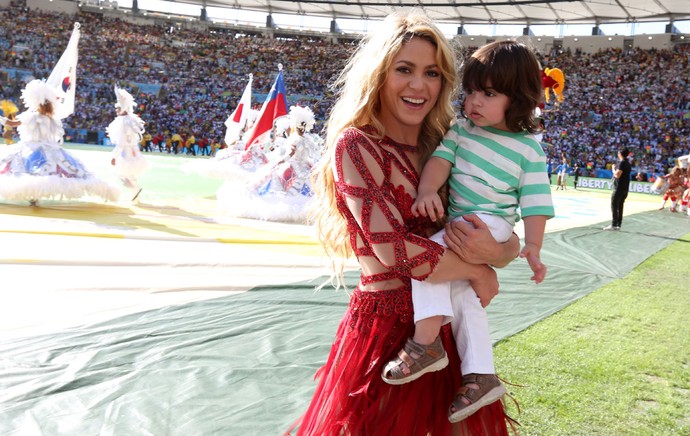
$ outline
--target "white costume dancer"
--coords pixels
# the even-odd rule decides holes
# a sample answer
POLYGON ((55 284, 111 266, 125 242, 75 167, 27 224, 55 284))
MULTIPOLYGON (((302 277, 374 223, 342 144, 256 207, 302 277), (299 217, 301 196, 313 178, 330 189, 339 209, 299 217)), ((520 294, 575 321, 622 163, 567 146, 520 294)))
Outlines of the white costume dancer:
POLYGON ((237 134, 242 137, 227 142, 234 135, 226 135, 226 140, 227 147, 217 151, 214 157, 209 159, 194 159, 182 166, 184 172, 197 174, 205 177, 237 181, 246 180, 250 174, 260 167, 268 163, 268 160, 263 150, 263 146, 258 144, 245 151, 244 137, 251 129, 258 115, 259 111, 255 110, 249 110, 246 128, 237 134))
POLYGON ((17 120, 0 119, 1 123, 16 127, 20 138, 13 151, 0 159, 0 196, 9 201, 26 200, 35 205, 40 198, 77 198, 88 195, 96 195, 113 202, 119 197, 119 189, 104 181, 95 177, 77 158, 61 147, 64 132, 61 121, 55 116, 54 104, 57 100, 55 90, 43 80, 30 81, 22 92, 22 99, 28 110, 17 116, 17 120))
POLYGON ((319 136, 308 133, 314 127, 314 115, 308 107, 291 106, 289 114, 291 135, 284 139, 278 133, 274 139, 272 150, 266 150, 268 163, 257 169, 248 180, 240 184, 228 181, 222 185, 217 194, 219 208, 224 214, 236 217, 254 218, 275 221, 302 222, 306 220, 307 205, 311 198, 310 175, 312 167, 320 157, 322 140, 319 136))
POLYGON ((132 96, 127 91, 116 86, 115 91, 117 102, 115 106, 117 110, 117 116, 106 129, 107 134, 114 145, 111 162, 114 167, 124 186, 132 190, 132 201, 137 201, 142 189, 139 185, 138 178, 148 167, 148 163, 138 147, 144 131, 144 121, 134 113, 135 102, 132 96))

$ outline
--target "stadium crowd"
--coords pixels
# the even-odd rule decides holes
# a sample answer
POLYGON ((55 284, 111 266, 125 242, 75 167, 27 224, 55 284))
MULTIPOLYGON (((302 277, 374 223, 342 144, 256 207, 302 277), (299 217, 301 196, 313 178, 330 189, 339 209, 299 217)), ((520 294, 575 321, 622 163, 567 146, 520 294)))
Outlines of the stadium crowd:
MULTIPOLYGON (((14 2, 9 8, 0 11, 0 99, 9 99, 20 105, 19 95, 29 77, 47 78, 65 48, 75 21, 81 22, 76 110, 65 122, 65 128, 79 131, 103 132, 113 116, 112 91, 115 84, 132 90, 138 104, 137 109, 153 139, 153 150, 164 150, 163 143, 170 145, 173 135, 179 135, 184 145, 191 136, 199 144, 220 144, 225 132, 224 122, 235 107, 251 73, 253 77, 254 107, 259 108, 271 86, 281 63, 283 67, 289 103, 312 107, 317 120, 316 131, 323 127, 331 101, 327 84, 340 70, 352 49, 354 42, 333 43, 313 38, 282 39, 225 32, 205 32, 172 26, 132 24, 100 14, 80 13, 77 17, 29 10, 14 2)), ((572 167, 577 163, 585 176, 592 176, 616 161, 615 153, 624 143, 633 151, 633 173, 666 174, 674 166, 677 157, 690 153, 690 97, 688 82, 690 75, 690 43, 669 50, 610 49, 594 54, 558 50, 539 54, 543 67, 560 68, 567 76, 563 103, 549 102, 544 109, 546 131, 543 138, 548 159, 557 164, 565 157, 572 167)))

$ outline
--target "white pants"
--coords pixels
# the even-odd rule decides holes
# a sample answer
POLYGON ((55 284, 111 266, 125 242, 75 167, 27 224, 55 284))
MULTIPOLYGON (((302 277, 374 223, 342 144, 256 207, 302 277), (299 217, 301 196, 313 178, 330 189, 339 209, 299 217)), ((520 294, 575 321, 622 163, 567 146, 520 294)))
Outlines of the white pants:
MULTIPOLYGON (((422 319, 441 315, 445 316, 444 323, 451 322, 452 330, 456 340, 457 349, 462 362, 461 369, 463 374, 491 374, 495 373, 491 340, 489 330, 487 314, 475 292, 468 280, 459 280, 450 282, 434 283, 412 280, 412 298, 414 309, 414 319, 415 323, 422 319)), ((483 214, 477 214, 486 224, 497 242, 506 242, 513 233, 513 226, 504 219, 495 215, 483 214)), ((443 229, 429 238, 447 248, 443 238, 445 233, 443 229)), ((464 219, 460 217, 455 220, 464 219)))

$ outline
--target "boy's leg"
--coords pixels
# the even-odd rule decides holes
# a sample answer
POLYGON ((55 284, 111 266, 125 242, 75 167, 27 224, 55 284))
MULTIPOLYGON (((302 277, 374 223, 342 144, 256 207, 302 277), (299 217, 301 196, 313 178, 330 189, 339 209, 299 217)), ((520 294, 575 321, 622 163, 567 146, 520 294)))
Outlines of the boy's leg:
POLYGON ((450 302, 450 282, 430 283, 412 280, 412 296, 414 311, 415 329, 414 336, 408 339, 406 344, 396 357, 384 365, 381 376, 386 383, 394 385, 399 385, 414 381, 427 373, 441 370, 448 365, 448 357, 441 341, 440 330, 448 317, 452 317, 452 308, 450 302))
POLYGON ((448 420, 454 423, 462 421, 476 412, 483 407, 501 399, 507 391, 505 387, 495 374, 492 346, 488 325, 488 317, 473 289, 467 281, 455 281, 452 286, 453 304, 456 309, 452 324, 461 359, 461 363, 463 386, 456 395, 448 410, 448 420))
MULTIPOLYGON (((451 299, 454 316, 451 323, 461 361, 461 369, 463 376, 463 388, 456 396, 449 409, 448 419, 452 422, 458 422, 464 420, 482 407, 498 400, 505 394, 506 389, 496 376, 487 314, 469 281, 463 280, 451 282, 451 299)), ((490 215, 479 214, 478 216, 486 223, 495 239, 499 242, 504 242, 511 236, 513 228, 502 218, 490 215)))
POLYGON ((422 345, 427 345, 434 341, 438 335, 442 326, 450 321, 453 317, 453 309, 450 294, 450 282, 432 283, 412 280, 412 299, 414 311, 415 333, 413 337, 414 341, 422 345))
POLYGON ((461 366, 462 374, 495 374, 494 361, 487 314, 475 292, 467 280, 451 282, 451 299, 454 315, 451 324, 461 360, 461 366))
MULTIPOLYGON (((492 346, 489 330, 488 316, 473 288, 467 280, 452 281, 450 291, 453 316, 451 323, 459 354, 462 361, 461 368, 464 375, 473 373, 484 374, 495 374, 492 346)), ((513 226, 507 223, 503 218, 488 214, 476 214, 486 224, 495 240, 499 242, 505 242, 512 236, 513 226)))
MULTIPOLYGON (((450 321, 453 316, 453 310, 450 295, 450 282, 435 283, 412 280, 412 299, 414 310, 415 331, 414 335, 400 352, 397 358, 390 361, 383 367, 382 378, 387 383, 397 385, 413 381, 429 372, 437 371, 446 367, 449 361, 440 341, 439 333, 442 325, 450 321)), ((445 246, 443 239, 443 230, 429 238, 445 246)))
MULTIPOLYGON (((451 301, 451 282, 432 283, 427 281, 423 281, 412 280, 412 300, 414 311, 414 322, 417 324, 427 318, 439 316, 444 316, 445 318, 441 325, 450 322, 454 312, 451 301)), ((436 242, 444 247, 447 247, 443 238, 445 234, 445 230, 443 229, 430 237, 430 240, 436 242)))

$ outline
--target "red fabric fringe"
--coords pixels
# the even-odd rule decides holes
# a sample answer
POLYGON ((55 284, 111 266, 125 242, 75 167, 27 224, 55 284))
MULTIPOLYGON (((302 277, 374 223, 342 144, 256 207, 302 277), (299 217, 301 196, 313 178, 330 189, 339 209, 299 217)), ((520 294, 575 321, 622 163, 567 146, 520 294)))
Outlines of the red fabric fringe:
POLYGON ((453 428, 448 419, 448 408, 461 384, 460 362, 449 324, 443 327, 441 335, 451 363, 444 370, 428 374, 415 381, 399 386, 388 385, 381 378, 382 367, 394 357, 414 331, 410 288, 396 290, 367 292, 356 290, 351 297, 349 307, 339 327, 326 364, 316 373, 318 385, 308 409, 287 434, 317 436, 365 435, 370 436, 402 435, 406 436, 449 435, 497 436, 508 435, 507 422, 503 404, 499 401, 485 407, 453 428))

